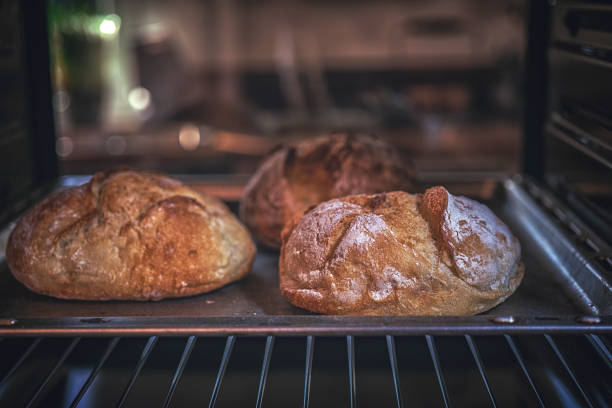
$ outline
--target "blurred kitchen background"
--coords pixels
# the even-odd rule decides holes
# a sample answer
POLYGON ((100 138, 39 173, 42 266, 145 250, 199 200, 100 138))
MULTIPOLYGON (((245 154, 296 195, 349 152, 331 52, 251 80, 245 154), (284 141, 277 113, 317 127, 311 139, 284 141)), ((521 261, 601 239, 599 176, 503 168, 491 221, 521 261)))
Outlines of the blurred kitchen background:
POLYGON ((524 1, 444 0, 421 1, 411 0, 174 0, 129 0, 65 1, 49 1, 49 22, 58 154, 64 174, 84 174, 120 164, 175 173, 222 174, 249 177, 265 153, 277 143, 332 131, 372 132, 391 141, 401 153, 413 161, 419 173, 478 174, 496 178, 519 170, 522 63, 525 38, 524 1))

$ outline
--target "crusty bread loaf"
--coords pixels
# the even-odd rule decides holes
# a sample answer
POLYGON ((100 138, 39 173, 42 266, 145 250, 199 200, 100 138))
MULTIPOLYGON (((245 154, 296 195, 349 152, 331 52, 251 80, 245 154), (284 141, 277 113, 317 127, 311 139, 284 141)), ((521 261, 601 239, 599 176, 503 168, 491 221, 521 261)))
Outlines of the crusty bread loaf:
POLYGON ((486 311, 503 301, 515 291, 524 274, 524 267, 520 259, 520 244, 507 227, 485 206, 467 198, 453 196, 441 186, 426 190, 425 195, 394 192, 372 195, 354 195, 324 202, 285 227, 279 264, 281 293, 294 305, 316 312, 330 314, 395 315, 467 315, 486 311))
POLYGON ((380 139, 362 135, 333 134, 312 139, 307 139, 292 145, 279 147, 271 152, 248 183, 240 205, 241 218, 260 242, 272 248, 279 248, 281 243, 281 232, 285 223, 312 206, 329 199, 357 193, 373 193, 401 189, 409 189, 412 184, 410 165, 402 163, 392 149, 380 139))
POLYGON ((225 205, 215 198, 197 192, 165 176, 129 171, 96 173, 90 182, 52 195, 31 209, 18 223, 10 236, 6 254, 8 264, 14 276, 33 291, 58 298, 97 300, 123 299, 136 300, 151 300, 192 295, 209 291, 241 278, 248 273, 255 255, 255 248, 247 231, 225 205))

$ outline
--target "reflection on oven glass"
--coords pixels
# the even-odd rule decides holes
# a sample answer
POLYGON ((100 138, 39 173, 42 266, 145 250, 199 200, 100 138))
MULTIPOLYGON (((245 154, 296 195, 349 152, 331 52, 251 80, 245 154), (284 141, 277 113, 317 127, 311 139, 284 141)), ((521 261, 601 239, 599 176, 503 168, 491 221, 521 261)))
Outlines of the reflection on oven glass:
POLYGON ((367 132, 381 135, 414 161, 418 170, 462 170, 510 173, 518 170, 521 67, 525 3, 519 0, 493 2, 436 0, 427 2, 408 2, 397 0, 347 2, 340 0, 305 2, 226 0, 184 0, 173 2, 118 0, 113 2, 49 1, 49 14, 55 113, 59 136, 57 147, 64 173, 89 173, 116 164, 173 172, 227 174, 252 173, 264 153, 277 143, 333 131, 367 132))

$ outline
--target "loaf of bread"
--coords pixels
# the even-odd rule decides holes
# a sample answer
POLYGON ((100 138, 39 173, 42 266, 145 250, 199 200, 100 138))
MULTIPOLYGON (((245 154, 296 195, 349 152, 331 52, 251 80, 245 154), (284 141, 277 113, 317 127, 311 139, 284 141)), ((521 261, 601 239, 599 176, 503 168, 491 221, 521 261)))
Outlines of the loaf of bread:
POLYGON ((33 291, 58 298, 96 300, 126 299, 131 300, 157 300, 168 297, 179 297, 207 292, 243 277, 248 273, 255 255, 255 247, 246 229, 230 211, 217 199, 197 192, 172 179, 159 175, 127 171, 96 173, 90 182, 52 195, 34 207, 18 222, 9 239, 6 253, 8 265, 16 278, 33 291))
POLYGON ((292 304, 311 311, 328 314, 386 315, 469 315, 486 311, 503 301, 515 291, 523 277, 524 267, 520 259, 520 244, 508 228, 486 206, 464 197, 453 196, 442 187, 433 187, 423 195, 394 192, 372 195, 354 195, 324 202, 285 227, 279 265, 281 292, 292 304))
POLYGON ((261 243, 273 248, 279 248, 281 243, 281 233, 283 226, 297 214, 301 214, 310 207, 326 200, 347 195, 361 193, 372 193, 410 188, 412 184, 410 166, 401 162, 395 152, 382 140, 363 135, 334 134, 306 140, 273 150, 263 162, 248 184, 241 201, 240 212, 242 220, 261 243))

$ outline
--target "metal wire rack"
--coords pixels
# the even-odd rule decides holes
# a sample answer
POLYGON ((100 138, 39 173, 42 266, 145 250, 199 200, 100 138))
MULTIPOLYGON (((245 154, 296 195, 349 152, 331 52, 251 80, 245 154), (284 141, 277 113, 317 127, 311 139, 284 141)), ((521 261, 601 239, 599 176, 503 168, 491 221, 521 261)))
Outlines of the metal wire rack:
POLYGON ((174 338, 153 336, 148 338, 6 338, 0 341, 0 406, 63 406, 67 407, 128 406, 171 406, 206 405, 213 407, 254 405, 261 406, 433 406, 608 406, 612 401, 612 364, 609 335, 553 336, 547 334, 536 336, 466 336, 302 337, 200 337, 174 338))

